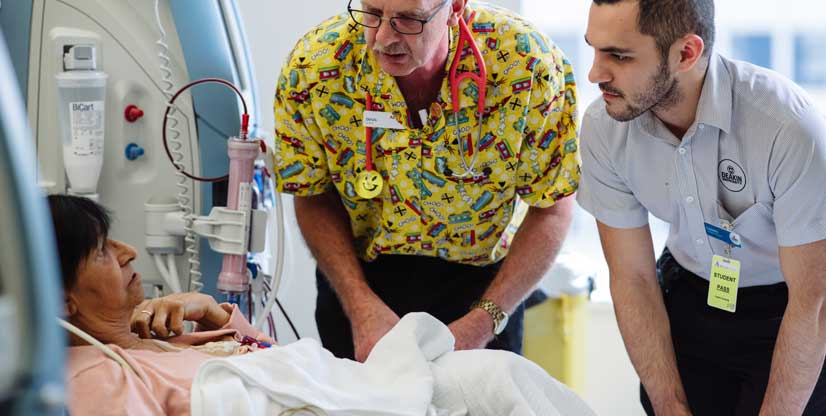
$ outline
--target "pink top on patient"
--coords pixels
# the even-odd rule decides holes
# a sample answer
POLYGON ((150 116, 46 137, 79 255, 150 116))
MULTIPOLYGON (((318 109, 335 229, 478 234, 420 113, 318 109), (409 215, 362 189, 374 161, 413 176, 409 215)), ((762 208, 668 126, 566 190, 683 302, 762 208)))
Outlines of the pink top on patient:
MULTIPOLYGON (((107 344, 111 349, 125 360, 140 376, 120 364, 93 346, 74 346, 68 348, 67 367, 67 382, 69 398, 69 413, 74 416, 89 415, 190 415, 190 387, 200 365, 215 356, 193 349, 186 348, 180 349, 168 344, 169 352, 160 352, 132 349, 123 349, 117 345, 107 344)), ((243 336, 250 336, 265 342, 274 343, 269 337, 252 327, 236 306, 221 303, 222 308, 231 313, 230 319, 222 329, 189 333, 167 339, 170 343, 196 346, 223 339, 228 335, 240 342, 243 336)))

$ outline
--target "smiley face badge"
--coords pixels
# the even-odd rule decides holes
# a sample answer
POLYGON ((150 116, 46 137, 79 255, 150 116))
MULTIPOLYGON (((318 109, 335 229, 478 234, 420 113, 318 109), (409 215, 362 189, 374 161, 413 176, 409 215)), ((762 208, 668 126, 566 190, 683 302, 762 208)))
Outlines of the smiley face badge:
POLYGON ((373 170, 365 170, 358 174, 355 185, 356 192, 361 198, 368 199, 373 199, 379 195, 383 186, 383 179, 379 173, 373 170))
MULTIPOLYGON (((372 158, 372 128, 365 123, 365 153, 366 157, 365 164, 365 170, 359 172, 356 179, 355 188, 357 195, 365 199, 373 199, 379 195, 383 186, 383 179, 379 173, 374 170, 372 158)), ((366 103, 365 107, 368 111, 373 109, 372 100, 372 96, 368 91, 365 96, 366 103)), ((367 112, 365 112, 365 120, 367 120, 367 112)))

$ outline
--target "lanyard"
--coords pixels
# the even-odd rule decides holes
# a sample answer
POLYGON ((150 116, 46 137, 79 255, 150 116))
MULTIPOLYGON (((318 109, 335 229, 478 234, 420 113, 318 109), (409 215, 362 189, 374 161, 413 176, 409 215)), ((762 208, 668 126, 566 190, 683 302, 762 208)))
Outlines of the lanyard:
MULTIPOLYGON (((373 170, 372 157, 372 137, 373 131, 372 127, 365 127, 366 157, 365 168, 368 172, 373 170)), ((368 111, 372 111, 372 96, 368 91, 366 94, 366 107, 368 111)))
MULTIPOLYGON (((365 170, 359 173, 357 177, 355 187, 357 195, 365 199, 372 199, 376 197, 380 194, 383 187, 383 178, 375 170, 372 161, 372 141, 373 131, 372 127, 365 127, 365 142, 366 146, 365 153, 366 158, 365 165, 365 170)), ((368 91, 366 94, 366 107, 368 111, 372 111, 372 96, 368 91)))

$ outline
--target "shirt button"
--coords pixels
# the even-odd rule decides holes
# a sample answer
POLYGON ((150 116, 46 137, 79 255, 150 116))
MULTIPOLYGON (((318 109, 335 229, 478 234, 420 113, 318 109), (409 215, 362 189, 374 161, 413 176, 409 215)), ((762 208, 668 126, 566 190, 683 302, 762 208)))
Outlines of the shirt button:
POLYGON ((679 147, 678 149, 678 153, 682 155, 684 155, 686 153, 686 149, 683 147, 679 147))
POLYGON ((703 245, 703 241, 702 239, 698 239, 694 241, 697 243, 695 244, 699 245, 703 245))
POLYGON ((694 202, 694 198, 693 196, 689 196, 684 200, 689 204, 694 202))
POLYGON ((704 130, 705 125, 703 123, 699 123, 701 124, 698 124, 698 128, 702 130, 703 128, 704 130))

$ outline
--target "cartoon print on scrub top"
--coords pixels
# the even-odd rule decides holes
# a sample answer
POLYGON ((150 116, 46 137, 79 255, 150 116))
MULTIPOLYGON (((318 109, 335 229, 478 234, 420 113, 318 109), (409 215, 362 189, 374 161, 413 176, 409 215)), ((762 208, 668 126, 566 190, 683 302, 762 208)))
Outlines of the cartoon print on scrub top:
MULTIPOLYGON (((487 65, 487 96, 481 137, 477 137, 479 119, 476 106, 478 87, 465 79, 459 86, 461 110, 455 126, 447 78, 424 120, 422 129, 410 129, 410 119, 421 115, 409 111, 394 78, 382 72, 368 50, 362 28, 343 15, 329 19, 300 40, 279 77, 275 106, 276 128, 275 177, 281 191, 303 196, 318 194, 335 185, 348 212, 360 257, 370 261, 382 253, 437 256, 469 264, 490 264, 492 251, 510 222, 517 196, 532 206, 546 207, 575 191, 580 177, 575 107, 576 96, 572 69, 559 50, 527 22, 504 10, 469 3, 466 16, 475 10, 477 15, 469 27, 487 65), (362 120, 367 90, 372 94, 374 111, 391 112, 406 130, 373 129, 373 165, 385 181, 381 194, 370 201, 358 197, 354 189, 357 176, 366 166, 365 132, 362 120), (462 166, 459 150, 471 161, 474 152, 479 152, 475 168, 477 176, 461 178, 462 166)), ((474 71, 473 54, 465 47, 458 72, 474 71)), ((458 37, 455 29, 445 72, 452 61, 458 37)))

